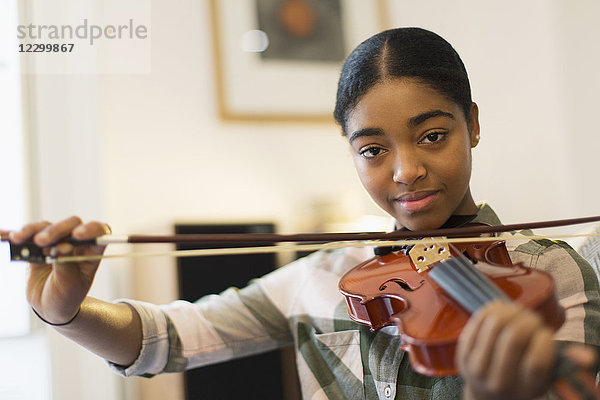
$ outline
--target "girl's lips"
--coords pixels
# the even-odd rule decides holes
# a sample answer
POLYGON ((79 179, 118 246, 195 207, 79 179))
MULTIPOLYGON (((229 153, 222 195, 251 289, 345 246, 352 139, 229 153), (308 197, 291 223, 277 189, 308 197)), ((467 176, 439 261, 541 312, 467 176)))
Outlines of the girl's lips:
POLYGON ((398 203, 399 201, 401 207, 407 211, 412 213, 421 211, 428 207, 436 198, 438 193, 439 192, 419 192, 406 194, 398 198, 398 203))

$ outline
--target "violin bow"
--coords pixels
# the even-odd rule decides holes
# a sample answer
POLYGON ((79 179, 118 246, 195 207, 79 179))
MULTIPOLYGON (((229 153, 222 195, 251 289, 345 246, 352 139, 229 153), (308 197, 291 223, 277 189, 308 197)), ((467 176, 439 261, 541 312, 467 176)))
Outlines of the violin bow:
MULTIPOLYGON (((22 243, 11 243, 8 233, 0 235, 0 241, 10 243, 11 261, 25 261, 35 263, 55 263, 88 261, 106 258, 172 256, 182 257, 216 255, 271 253, 285 251, 313 251, 323 249, 335 249, 349 247, 389 246, 401 244, 409 245, 425 242, 420 238, 435 237, 449 237, 449 241, 457 242, 472 240, 472 235, 478 235, 566 226, 600 221, 600 216, 490 226, 481 224, 456 228, 433 229, 417 231, 369 232, 277 234, 256 233, 252 234, 188 234, 166 235, 104 235, 91 240, 79 241, 68 237, 63 241, 78 246, 90 245, 167 243, 172 244, 199 244, 212 246, 212 248, 185 250, 158 253, 154 252, 142 253, 49 257, 42 248, 29 241, 22 243), (290 245, 273 246, 278 243, 294 243, 290 245), (231 248, 223 247, 228 244, 239 246, 231 248), (249 245, 253 247, 238 247, 249 245)), ((562 237, 600 236, 600 234, 576 234, 574 235, 559 235, 562 237)), ((529 239, 546 239, 550 236, 527 235, 529 239)), ((495 237, 482 237, 477 240, 499 240, 495 237)))

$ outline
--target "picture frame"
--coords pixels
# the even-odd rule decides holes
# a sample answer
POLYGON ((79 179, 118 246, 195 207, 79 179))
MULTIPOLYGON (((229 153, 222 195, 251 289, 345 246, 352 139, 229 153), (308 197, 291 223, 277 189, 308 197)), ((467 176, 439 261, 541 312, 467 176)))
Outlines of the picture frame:
MULTIPOLYGON (((354 47, 370 36, 388 27, 384 0, 210 0, 213 34, 217 106, 220 117, 224 121, 332 123, 337 81, 344 59, 354 47), (308 5, 315 8, 302 26, 295 17, 291 22, 300 33, 286 43, 275 42, 286 35, 273 34, 270 46, 265 52, 244 51, 242 47, 243 39, 248 32, 263 32, 267 29, 278 29, 277 23, 270 24, 274 17, 274 9, 283 5, 308 5), (308 26, 323 26, 331 31, 312 38, 310 42, 302 39, 302 30, 308 26), (338 36, 330 30, 337 26, 338 36), (328 10, 322 6, 327 3, 331 6, 328 10)), ((282 14, 279 10, 276 19, 280 18, 282 14)))

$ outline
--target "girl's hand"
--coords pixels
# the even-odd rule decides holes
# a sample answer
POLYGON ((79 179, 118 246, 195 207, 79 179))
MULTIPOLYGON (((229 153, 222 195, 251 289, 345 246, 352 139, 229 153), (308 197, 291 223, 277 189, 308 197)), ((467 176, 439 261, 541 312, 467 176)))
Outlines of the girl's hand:
POLYGON ((458 341, 457 354, 457 365, 465 383, 464 399, 484 399, 488 400, 505 399, 517 400, 534 398, 545 394, 550 387, 556 356, 556 345, 553 339, 553 333, 537 314, 519 305, 512 303, 495 302, 475 313, 465 327, 458 341))
MULTIPOLYGON (((28 301, 36 312, 47 321, 54 324, 61 324, 71 320, 77 313, 92 284, 96 272, 100 261, 88 261, 84 262, 57 264, 30 264, 26 293, 28 301)), ((110 233, 110 228, 105 224, 97 222, 83 223, 79 217, 72 217, 54 224, 47 222, 39 222, 26 225, 19 231, 10 233, 10 240, 15 243, 21 243, 28 240, 33 240, 36 245, 43 247, 45 252, 50 255, 99 255, 104 252, 105 246, 75 246, 60 241, 71 236, 78 240, 88 240, 110 233)))

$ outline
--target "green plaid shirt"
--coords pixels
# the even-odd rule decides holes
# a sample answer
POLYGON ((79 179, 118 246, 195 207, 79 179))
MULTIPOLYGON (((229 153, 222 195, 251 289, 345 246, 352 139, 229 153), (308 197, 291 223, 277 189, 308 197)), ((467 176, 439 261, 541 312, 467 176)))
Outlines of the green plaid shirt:
MULTIPOLYGON (((340 250, 318 252, 290 264, 254 281, 243 289, 229 289, 218 295, 205 296, 194 303, 179 301, 161 306, 130 300, 121 300, 133 306, 141 316, 143 330, 143 345, 138 359, 129 367, 111 366, 123 376, 151 376, 158 373, 181 371, 290 345, 295 345, 298 374, 304 399, 446 399, 462 398, 462 380, 455 376, 437 378, 420 375, 411 368, 408 355, 400 349, 401 340, 387 327, 372 334, 368 328, 349 320, 344 297, 338 292, 338 283, 343 274, 373 255, 372 249, 349 248, 340 250)), ((558 340, 600 345, 600 307, 597 278, 590 265, 565 243, 546 240, 530 240, 524 234, 521 240, 506 241, 513 261, 552 273, 557 285, 557 297, 566 311, 567 321, 555 335, 558 340)), ((475 222, 498 225, 500 220, 489 206, 481 205, 475 222)))

